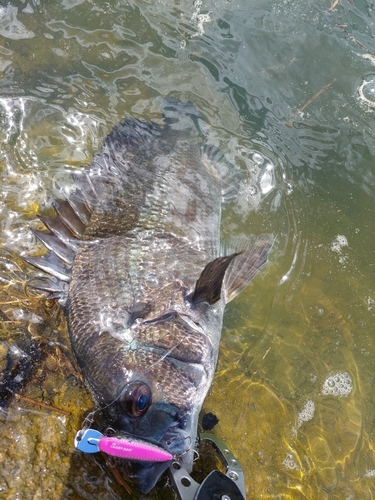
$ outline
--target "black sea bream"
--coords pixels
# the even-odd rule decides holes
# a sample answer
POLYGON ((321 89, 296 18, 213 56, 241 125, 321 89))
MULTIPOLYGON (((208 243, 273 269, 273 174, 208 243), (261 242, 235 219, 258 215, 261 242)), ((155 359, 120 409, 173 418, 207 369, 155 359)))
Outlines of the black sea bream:
MULTIPOLYGON (((164 105, 164 126, 131 118, 116 126, 105 139, 102 149, 94 158, 90 166, 73 175, 75 187, 66 200, 53 201, 57 216, 40 218, 49 231, 34 231, 50 252, 43 256, 25 259, 30 263, 52 275, 38 286, 59 299, 66 311, 71 342, 85 379, 101 411, 100 430, 105 433, 110 426, 119 435, 133 436, 156 443, 181 459, 187 470, 191 471, 200 410, 213 378, 217 359, 225 304, 238 294, 265 264, 272 244, 271 235, 261 235, 254 240, 241 237, 226 245, 226 256, 221 251, 220 238, 221 203, 230 199, 237 192, 231 166, 216 148, 203 145, 197 110, 191 105, 168 100, 164 105)), ((127 477, 143 492, 149 491, 169 464, 126 462, 127 477)))

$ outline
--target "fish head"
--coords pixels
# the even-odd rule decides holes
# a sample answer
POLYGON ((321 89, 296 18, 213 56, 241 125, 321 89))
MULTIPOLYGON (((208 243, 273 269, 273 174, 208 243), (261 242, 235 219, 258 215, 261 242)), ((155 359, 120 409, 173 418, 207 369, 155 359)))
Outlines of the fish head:
MULTIPOLYGON (((163 448, 180 460, 188 472, 192 469, 199 414, 213 375, 214 365, 212 347, 204 334, 196 329, 178 314, 174 312, 137 326, 132 333, 134 339, 133 349, 123 353, 126 360, 126 377, 122 384, 118 386, 118 397, 102 413, 104 426, 114 429, 117 435, 129 436, 153 443, 163 448)), ((160 476, 169 466, 170 462, 155 463, 123 461, 121 469, 130 481, 136 483, 137 487, 143 494, 153 488, 160 476)))

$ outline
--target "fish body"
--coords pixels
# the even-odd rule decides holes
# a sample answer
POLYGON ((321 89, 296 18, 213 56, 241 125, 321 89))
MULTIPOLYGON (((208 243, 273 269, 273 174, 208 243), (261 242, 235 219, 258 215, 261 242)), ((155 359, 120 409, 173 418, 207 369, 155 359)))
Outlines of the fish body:
MULTIPOLYGON (((50 251, 46 256, 25 259, 52 276, 37 286, 62 302, 66 311, 71 342, 84 376, 100 408, 102 432, 111 427, 119 434, 140 438, 157 444, 181 459, 188 472, 192 467, 199 413, 213 378, 217 360, 225 304, 241 291, 265 263, 272 244, 271 235, 261 235, 253 243, 246 237, 233 242, 230 254, 221 256, 220 233, 221 202, 231 198, 237 189, 231 167, 217 149, 201 145, 198 113, 192 105, 169 100, 164 108, 165 122, 163 126, 130 118, 113 128, 90 166, 73 175, 76 188, 66 200, 55 201, 56 217, 40 217, 50 232, 34 231, 50 251)), ((169 463, 133 463, 126 463, 127 476, 145 493, 152 488, 169 463)))

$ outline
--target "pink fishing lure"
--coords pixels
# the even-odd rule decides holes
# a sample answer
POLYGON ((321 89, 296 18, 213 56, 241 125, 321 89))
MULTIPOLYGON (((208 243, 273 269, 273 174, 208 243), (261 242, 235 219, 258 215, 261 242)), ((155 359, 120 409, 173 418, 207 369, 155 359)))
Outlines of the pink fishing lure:
POLYGON ((169 452, 150 443, 136 440, 126 439, 120 439, 108 437, 102 437, 99 442, 99 449, 109 455, 110 455, 131 460, 141 461, 160 462, 172 460, 173 456, 169 452))
POLYGON ((78 432, 75 438, 75 448, 86 453, 95 453, 101 451, 109 455, 133 461, 163 462, 174 459, 170 453, 154 444, 141 440, 124 437, 120 438, 103 436, 100 432, 93 429, 86 429, 78 432))

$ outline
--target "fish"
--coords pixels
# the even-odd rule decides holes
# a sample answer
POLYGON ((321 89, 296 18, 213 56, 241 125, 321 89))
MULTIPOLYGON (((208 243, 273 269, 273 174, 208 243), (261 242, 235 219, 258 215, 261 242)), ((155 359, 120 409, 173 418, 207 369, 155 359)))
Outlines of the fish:
MULTIPOLYGON (((238 169, 228 161, 221 151, 208 140, 203 121, 193 104, 169 99, 163 103, 163 123, 130 117, 115 126, 105 138, 102 147, 89 166, 83 167, 72 174, 74 185, 69 194, 51 201, 55 212, 53 216, 39 215, 44 228, 32 231, 48 250, 45 255, 24 257, 25 261, 44 272, 33 286, 53 299, 58 299, 65 311, 71 344, 85 380, 99 409, 96 424, 105 435, 110 431, 118 436, 134 437, 157 445, 179 459, 188 472, 192 470, 200 410, 213 379, 217 362, 225 305, 242 291, 266 263, 273 243, 273 235, 263 233, 257 237, 239 236, 225 243, 220 240, 221 205, 235 199, 239 190, 238 169)), ((144 494, 151 490, 171 462, 122 462, 124 474, 144 494)))

